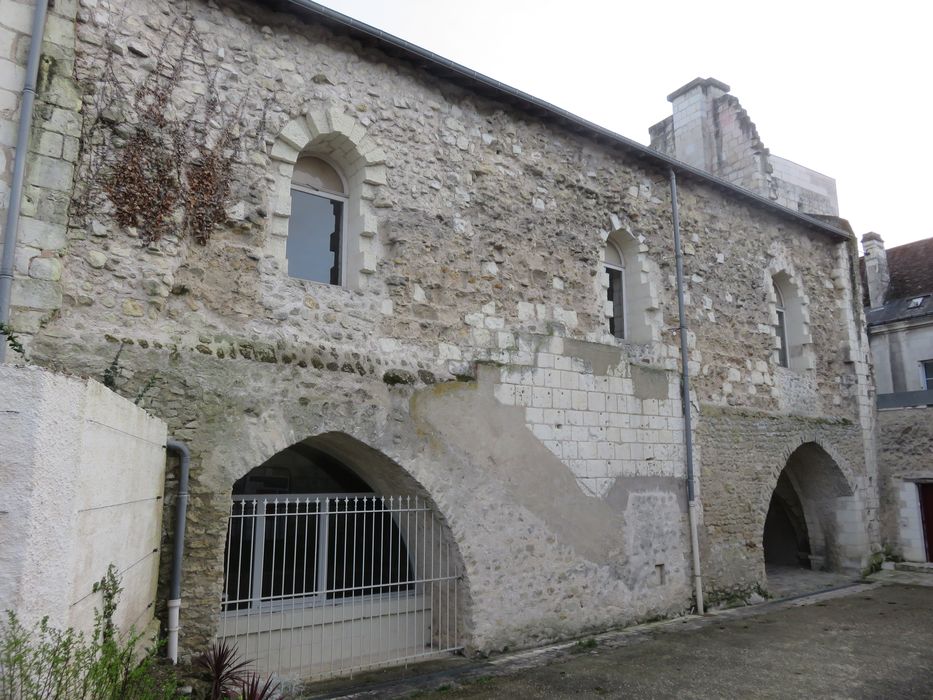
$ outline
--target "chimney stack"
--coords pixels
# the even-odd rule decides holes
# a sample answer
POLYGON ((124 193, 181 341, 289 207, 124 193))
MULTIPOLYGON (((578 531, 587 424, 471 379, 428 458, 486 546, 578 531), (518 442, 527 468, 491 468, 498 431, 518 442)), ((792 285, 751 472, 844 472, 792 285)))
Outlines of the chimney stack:
POLYGON ((874 232, 870 232, 863 235, 862 242, 870 308, 875 308, 883 306, 890 281, 887 259, 883 240, 880 235, 874 232))
POLYGON ((731 90, 727 84, 713 78, 696 78, 672 93, 666 98, 673 104, 674 157, 693 166, 714 174, 718 174, 717 121, 714 114, 716 100, 731 90))

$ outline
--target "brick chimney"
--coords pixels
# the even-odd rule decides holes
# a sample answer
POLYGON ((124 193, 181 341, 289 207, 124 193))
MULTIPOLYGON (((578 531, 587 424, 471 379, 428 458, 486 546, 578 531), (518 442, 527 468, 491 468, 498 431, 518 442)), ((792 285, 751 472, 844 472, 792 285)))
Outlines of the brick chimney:
POLYGON ((870 232, 863 235, 861 240, 863 248, 866 277, 869 295, 869 303, 871 309, 883 306, 890 281, 887 259, 883 240, 880 235, 874 232, 870 232))

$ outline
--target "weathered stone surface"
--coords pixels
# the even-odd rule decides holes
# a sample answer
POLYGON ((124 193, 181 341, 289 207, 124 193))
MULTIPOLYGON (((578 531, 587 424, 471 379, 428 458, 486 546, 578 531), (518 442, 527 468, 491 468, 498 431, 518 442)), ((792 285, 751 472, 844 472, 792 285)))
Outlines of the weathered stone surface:
MULTIPOLYGON (((470 650, 523 646, 685 609, 690 603, 678 341, 667 170, 466 90, 328 30, 265 11, 259 4, 179 7, 142 0, 127 6, 120 20, 101 3, 78 26, 78 75, 93 82, 108 41, 128 47, 117 66, 127 80, 140 80, 152 69, 151 56, 179 50, 180 34, 166 28, 189 10, 205 28, 207 64, 220 66, 226 104, 242 106, 241 119, 264 130, 236 153, 230 195, 235 221, 216 230, 204 246, 174 231, 145 246, 136 230, 117 227, 106 208, 71 227, 92 234, 71 239, 64 258, 65 305, 30 342, 34 359, 97 375, 125 341, 120 361, 131 377, 121 390, 133 394, 157 374, 147 404, 193 452, 183 617, 183 650, 197 652, 214 633, 222 584, 225 526, 233 482, 278 451, 308 437, 332 434, 385 465, 380 490, 416 488, 432 499, 448 524, 464 574, 463 632, 470 650), (335 160, 349 180, 347 287, 288 278, 285 250, 296 144, 335 160), (629 311, 652 319, 644 342, 623 342, 608 333, 603 253, 610 230, 631 240, 640 286, 629 311), (281 67, 300 58, 309 71, 281 67)), ((766 207, 739 200, 698 179, 688 179, 679 191, 683 232, 693 251, 686 261, 687 314, 702 503, 709 516, 702 535, 714 585, 750 587, 762 582, 760 509, 776 486, 760 474, 762 463, 780 470, 795 439, 825 444, 860 485, 873 475, 868 370, 853 291, 822 284, 830 273, 849 285, 854 249, 766 207), (794 371, 777 367, 769 270, 791 268, 807 298, 813 363, 794 371)), ((205 91, 199 55, 183 60, 177 108, 205 91)), ((55 107, 42 127, 73 138, 80 115, 55 107)), ((876 513, 868 496, 859 512, 875 531, 876 513)), ((172 480, 168 481, 166 508, 174 509, 172 480)))
POLYGON ((86 261, 90 267, 97 269, 103 268, 109 258, 102 252, 97 250, 89 250, 85 257, 86 261))

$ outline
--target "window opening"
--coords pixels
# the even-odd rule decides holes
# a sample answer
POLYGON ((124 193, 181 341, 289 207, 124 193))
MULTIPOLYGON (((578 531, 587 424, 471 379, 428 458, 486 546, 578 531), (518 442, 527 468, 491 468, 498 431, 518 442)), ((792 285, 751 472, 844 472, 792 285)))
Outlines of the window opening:
POLYGON ((318 157, 305 156, 298 159, 295 165, 291 191, 291 212, 288 224, 288 237, 286 243, 286 254, 289 277, 337 285, 342 283, 344 225, 345 221, 346 190, 340 175, 333 167, 318 157))
POLYGON ((924 386, 925 390, 933 390, 933 359, 930 360, 922 361, 921 364, 924 386))
POLYGON ((920 308, 923 304, 927 296, 917 297, 912 299, 908 302, 907 309, 913 309, 920 308))
POLYGON ((776 301, 777 324, 776 329, 779 344, 778 351, 778 362, 781 367, 789 367, 788 358, 788 345, 786 329, 786 321, 784 301, 781 291, 777 284, 773 284, 776 301))
POLYGON ((625 338, 625 300, 624 259, 620 250, 613 242, 607 241, 605 252, 605 269, 609 279, 609 284, 607 292, 607 299, 611 304, 612 312, 609 318, 609 333, 618 338, 625 338))

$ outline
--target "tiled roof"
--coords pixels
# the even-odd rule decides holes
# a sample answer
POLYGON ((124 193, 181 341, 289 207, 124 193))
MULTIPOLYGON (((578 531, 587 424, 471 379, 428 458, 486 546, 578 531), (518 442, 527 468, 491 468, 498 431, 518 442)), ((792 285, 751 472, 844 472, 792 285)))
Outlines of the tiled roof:
POLYGON ((918 296, 922 294, 933 292, 933 237, 888 249, 886 253, 891 281, 885 300, 891 300, 918 296))
MULTIPOLYGON (((866 312, 869 325, 875 325, 933 314, 933 237, 926 239, 888 249, 886 253, 890 282, 883 306, 866 312), (910 300, 926 296, 918 306, 909 309, 910 300)), ((862 282, 864 306, 869 306, 868 289, 864 263, 864 258, 860 258, 860 273, 862 282)))

